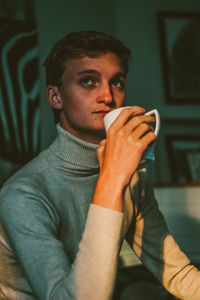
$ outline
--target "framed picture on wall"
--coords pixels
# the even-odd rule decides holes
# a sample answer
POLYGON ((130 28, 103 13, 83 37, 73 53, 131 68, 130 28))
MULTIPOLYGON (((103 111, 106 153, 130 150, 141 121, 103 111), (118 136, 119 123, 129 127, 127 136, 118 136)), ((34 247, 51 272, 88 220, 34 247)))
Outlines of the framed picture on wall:
POLYGON ((166 100, 170 104, 200 104, 200 37, 200 12, 158 12, 158 29, 160 46, 162 67, 163 73, 163 78, 166 100))
POLYGON ((171 175, 173 180, 179 182, 200 182, 200 135, 166 135, 165 139, 166 139, 167 152, 169 160, 171 175))

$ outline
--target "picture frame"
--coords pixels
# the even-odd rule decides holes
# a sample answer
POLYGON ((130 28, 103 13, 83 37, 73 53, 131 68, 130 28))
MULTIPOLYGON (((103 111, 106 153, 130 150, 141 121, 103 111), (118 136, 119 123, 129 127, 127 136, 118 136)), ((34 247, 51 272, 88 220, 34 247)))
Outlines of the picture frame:
POLYGON ((181 134, 183 135, 166 135, 165 137, 168 157, 170 166, 171 174, 172 179, 177 182, 200 182, 200 135, 187 135, 181 134))
POLYGON ((157 17, 158 33, 159 37, 161 61, 166 102, 170 104, 200 104, 200 53, 198 49, 200 48, 200 12, 158 12, 157 17))
MULTIPOLYGON (((151 166, 152 172, 152 180, 155 185, 163 185, 167 184, 174 185, 196 185, 200 184, 200 180, 196 181, 196 176, 191 178, 192 177, 184 176, 181 178, 179 169, 176 156, 173 151, 174 147, 176 147, 176 141, 181 145, 191 139, 191 143, 200 144, 200 119, 194 118, 168 118, 164 117, 166 118, 161 118, 161 126, 158 138, 155 145, 155 160, 151 166)), ((192 150, 194 148, 193 144, 192 150)), ((198 158, 196 155, 196 159, 198 158)))

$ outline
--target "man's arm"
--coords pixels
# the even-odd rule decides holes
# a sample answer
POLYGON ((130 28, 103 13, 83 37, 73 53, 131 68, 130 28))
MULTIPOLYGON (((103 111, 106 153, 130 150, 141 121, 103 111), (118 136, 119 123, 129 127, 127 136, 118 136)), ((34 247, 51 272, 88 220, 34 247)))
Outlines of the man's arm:
MULTIPOLYGON (((75 260, 72 264, 61 241, 57 239, 59 227, 59 219, 54 210, 43 197, 33 186, 29 186, 21 182, 17 182, 14 186, 10 185, 6 185, 1 192, 1 204, 0 209, 1 219, 14 251, 33 290, 38 299, 88 299, 92 294, 94 299, 110 299, 112 292, 120 241, 120 237, 123 214, 118 212, 94 205, 90 206, 84 232, 79 247, 75 260)), ((32 292, 27 288, 26 290, 21 277, 13 280, 19 284, 14 287, 24 292, 23 297, 26 299, 25 293, 32 292)), ((12 272, 13 268, 16 268, 16 262, 13 266, 11 261, 10 266, 11 276, 23 274, 22 270, 12 272)))
POLYGON ((200 272, 193 266, 188 258, 181 250, 174 239, 169 232, 163 216, 159 210, 151 184, 147 180, 147 174, 141 173, 138 178, 138 180, 132 188, 132 195, 128 194, 131 196, 135 206, 135 211, 136 217, 127 234, 127 240, 131 247, 147 268, 151 271, 170 293, 183 300, 189 299, 196 300, 200 299, 200 272), (137 197, 141 194, 140 198, 137 197))

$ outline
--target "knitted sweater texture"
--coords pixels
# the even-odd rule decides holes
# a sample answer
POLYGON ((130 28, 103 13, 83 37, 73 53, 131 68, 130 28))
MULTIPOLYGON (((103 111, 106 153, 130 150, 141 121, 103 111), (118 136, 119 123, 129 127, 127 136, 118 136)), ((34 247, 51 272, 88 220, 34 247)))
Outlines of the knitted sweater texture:
POLYGON ((0 286, 5 295, 11 300, 48 299, 58 300, 77 299, 107 300, 112 298, 118 256, 122 242, 126 238, 131 247, 142 261, 163 284, 169 291, 181 299, 200 299, 200 276, 198 270, 191 266, 189 260, 181 251, 169 233, 163 217, 158 208, 152 188, 147 179, 148 175, 143 169, 135 173, 125 193, 124 212, 122 213, 91 204, 94 188, 98 177, 99 167, 96 152, 97 146, 83 141, 73 136, 57 125, 58 136, 50 147, 42 152, 33 160, 8 180, 3 187, 0 196, 0 208, 1 230, 0 241, 1 269, 5 271, 0 273, 0 286))

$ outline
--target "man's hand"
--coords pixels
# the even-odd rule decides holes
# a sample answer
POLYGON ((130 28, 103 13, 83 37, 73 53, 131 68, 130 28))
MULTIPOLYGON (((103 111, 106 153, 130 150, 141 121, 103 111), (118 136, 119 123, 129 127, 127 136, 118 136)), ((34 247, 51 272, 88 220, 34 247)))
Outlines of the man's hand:
POLYGON ((144 116, 145 111, 142 107, 134 106, 133 107, 124 109, 110 127, 107 133, 107 138, 101 142, 97 151, 97 155, 100 165, 100 173, 95 192, 97 189, 103 199, 97 197, 99 204, 108 207, 108 206, 117 210, 122 210, 122 202, 124 189, 128 184, 134 172, 136 171, 141 159, 143 153, 150 143, 152 143, 156 138, 152 129, 151 123, 155 122, 155 118, 152 116, 144 116))

